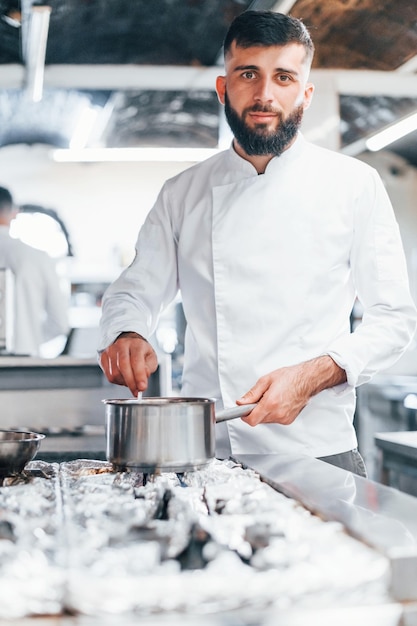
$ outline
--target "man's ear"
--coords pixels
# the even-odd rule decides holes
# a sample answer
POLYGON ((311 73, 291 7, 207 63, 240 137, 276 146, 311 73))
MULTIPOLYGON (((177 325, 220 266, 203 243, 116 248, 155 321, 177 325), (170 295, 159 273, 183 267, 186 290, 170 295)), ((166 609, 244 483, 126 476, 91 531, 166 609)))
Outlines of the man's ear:
POLYGON ((218 98, 221 104, 225 104, 226 83, 226 77, 224 76, 218 76, 216 80, 216 90, 218 98))
POLYGON ((312 83, 307 83, 305 87, 304 94, 303 106, 304 110, 308 109, 311 103, 315 87, 312 83))

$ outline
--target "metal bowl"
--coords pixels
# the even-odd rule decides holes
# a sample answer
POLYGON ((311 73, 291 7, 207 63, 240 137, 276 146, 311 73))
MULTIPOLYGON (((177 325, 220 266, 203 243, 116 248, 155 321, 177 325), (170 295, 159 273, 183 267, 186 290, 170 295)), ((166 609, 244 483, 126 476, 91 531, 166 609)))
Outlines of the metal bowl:
POLYGON ((28 431, 6 430, 0 430, 0 476, 8 476, 22 472, 27 463, 31 461, 35 456, 40 446, 41 441, 46 435, 28 431))

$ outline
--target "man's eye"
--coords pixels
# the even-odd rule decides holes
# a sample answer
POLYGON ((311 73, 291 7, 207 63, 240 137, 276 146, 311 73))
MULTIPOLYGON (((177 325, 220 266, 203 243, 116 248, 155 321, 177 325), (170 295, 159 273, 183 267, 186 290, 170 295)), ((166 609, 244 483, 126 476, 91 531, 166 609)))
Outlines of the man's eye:
POLYGON ((245 78, 251 79, 255 77, 255 73, 252 71, 247 71, 245 72, 241 75, 245 78))
POLYGON ((287 75, 278 75, 278 80, 281 82, 286 82, 290 80, 289 76, 287 75))

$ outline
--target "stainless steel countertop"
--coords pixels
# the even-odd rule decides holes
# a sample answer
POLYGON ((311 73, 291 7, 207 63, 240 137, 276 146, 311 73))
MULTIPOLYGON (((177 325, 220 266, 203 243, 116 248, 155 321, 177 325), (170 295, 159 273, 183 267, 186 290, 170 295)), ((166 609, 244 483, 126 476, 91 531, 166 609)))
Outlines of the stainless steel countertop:
MULTIPOLYGON (((248 620, 228 615, 188 615, 136 617, 121 615, 95 617, 91 616, 68 616, 25 618, 12 621, 14 626, 121 626, 166 626, 311 626, 350 626, 354 624, 358 626, 414 626, 414 622, 410 622, 399 604, 385 604, 365 607, 344 607, 340 609, 320 609, 316 610, 306 609, 279 612, 263 619, 262 616, 249 616, 248 620)), ((0 620, 0 626, 10 626, 10 622, 0 620)))
POLYGON ((0 391, 36 389, 47 389, 86 388, 99 387, 103 386, 104 375, 96 359, 78 359, 68 356, 62 356, 52 359, 16 356, 2 356, 0 358, 0 391))
POLYGON ((376 446, 387 452, 392 452, 408 458, 417 460, 417 431, 400 431, 398 432, 392 432, 376 433, 375 438, 376 446))
POLYGON ((64 355, 53 358, 45 358, 25 356, 0 354, 0 369, 14 367, 26 367, 30 368, 35 367, 70 367, 74 366, 89 367, 94 366, 99 367, 97 359, 76 358, 64 355))

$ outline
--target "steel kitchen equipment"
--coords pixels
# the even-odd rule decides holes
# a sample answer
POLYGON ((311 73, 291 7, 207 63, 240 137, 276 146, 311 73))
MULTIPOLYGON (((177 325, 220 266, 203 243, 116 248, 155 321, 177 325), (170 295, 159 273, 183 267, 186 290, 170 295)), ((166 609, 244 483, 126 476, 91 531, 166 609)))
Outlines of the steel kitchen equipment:
POLYGON ((14 306, 14 276, 11 270, 6 268, 0 268, 0 353, 4 351, 7 353, 12 351, 13 347, 14 306))
POLYGON ((28 431, 8 430, 0 430, 0 477, 13 475, 22 472, 27 463, 33 459, 36 455, 40 446, 41 441, 46 435, 28 431))
POLYGON ((215 423, 247 415, 256 406, 255 404, 238 406, 215 413, 215 400, 206 398, 185 398, 159 397, 161 398, 129 399, 114 399, 102 400, 106 407, 106 458, 116 469, 125 469, 132 468, 150 473, 157 471, 182 472, 201 468, 214 458, 215 450, 215 423))

